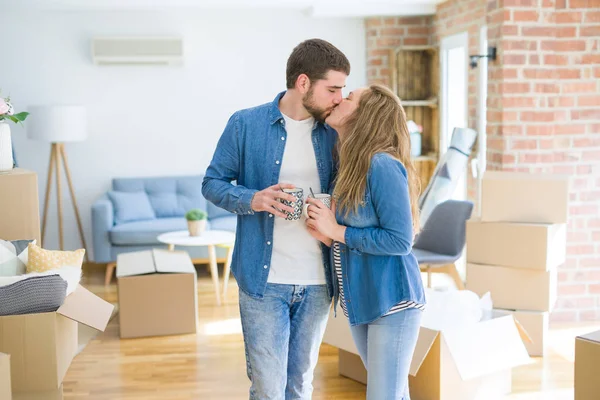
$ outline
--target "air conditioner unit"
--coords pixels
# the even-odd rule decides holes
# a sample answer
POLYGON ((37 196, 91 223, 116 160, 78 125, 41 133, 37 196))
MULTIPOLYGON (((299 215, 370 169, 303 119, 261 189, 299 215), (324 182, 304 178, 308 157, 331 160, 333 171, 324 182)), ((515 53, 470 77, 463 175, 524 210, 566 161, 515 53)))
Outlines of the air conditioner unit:
POLYGON ((93 62, 97 65, 182 65, 183 61, 183 42, 182 38, 174 37, 96 37, 92 39, 92 56, 93 62))

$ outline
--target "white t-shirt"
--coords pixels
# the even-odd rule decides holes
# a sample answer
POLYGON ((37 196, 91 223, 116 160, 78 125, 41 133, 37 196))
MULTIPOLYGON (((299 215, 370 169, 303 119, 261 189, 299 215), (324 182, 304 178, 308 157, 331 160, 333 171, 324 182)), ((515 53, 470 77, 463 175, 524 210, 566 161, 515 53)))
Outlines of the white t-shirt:
MULTIPOLYGON (((321 250, 318 240, 314 239, 307 230, 304 215, 298 221, 289 221, 279 217, 275 218, 272 246, 271 266, 268 278, 269 283, 304 285, 326 284, 321 250)), ((306 199, 311 187, 315 193, 320 192, 320 182, 312 139, 312 132, 315 121, 312 117, 302 121, 296 121, 284 115, 285 125, 287 136, 280 172, 279 182, 292 184, 303 189, 304 199, 306 199)))

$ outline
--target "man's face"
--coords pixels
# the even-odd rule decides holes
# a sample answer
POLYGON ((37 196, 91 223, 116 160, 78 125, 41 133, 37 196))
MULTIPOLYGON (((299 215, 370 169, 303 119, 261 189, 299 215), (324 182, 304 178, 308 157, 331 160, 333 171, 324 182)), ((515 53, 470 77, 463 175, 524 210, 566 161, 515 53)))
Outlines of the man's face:
POLYGON ((345 87, 347 75, 342 72, 331 70, 326 74, 324 79, 318 80, 310 83, 310 87, 302 99, 303 105, 308 112, 319 122, 324 122, 331 112, 342 100, 342 88, 345 87))

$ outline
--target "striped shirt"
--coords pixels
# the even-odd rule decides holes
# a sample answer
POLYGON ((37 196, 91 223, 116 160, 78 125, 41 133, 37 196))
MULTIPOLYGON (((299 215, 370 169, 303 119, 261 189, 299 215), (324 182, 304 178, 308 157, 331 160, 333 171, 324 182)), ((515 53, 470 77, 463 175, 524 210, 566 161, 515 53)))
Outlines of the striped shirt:
MULTIPOLYGON (((333 249, 334 267, 338 285, 340 297, 340 304, 342 308, 344 315, 348 317, 347 307, 344 295, 342 276, 342 269, 341 262, 340 247, 338 242, 333 242, 333 249)), ((424 310, 425 306, 421 304, 411 301, 402 301, 391 307, 391 309, 387 313, 382 316, 387 316, 401 311, 406 309, 413 308, 424 310)))

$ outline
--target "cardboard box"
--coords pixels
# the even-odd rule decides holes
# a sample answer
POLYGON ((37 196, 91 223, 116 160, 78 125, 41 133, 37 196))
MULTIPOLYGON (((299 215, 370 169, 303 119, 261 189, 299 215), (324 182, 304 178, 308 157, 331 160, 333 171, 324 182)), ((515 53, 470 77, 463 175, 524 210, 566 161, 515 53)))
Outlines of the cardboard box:
POLYGON ((63 386, 61 385, 58 389, 49 391, 41 392, 36 392, 18 393, 13 396, 13 400, 64 400, 63 393, 63 386))
POLYGON ((546 351, 546 342, 549 326, 549 313, 547 312, 528 311, 516 310, 499 310, 511 313, 516 320, 520 323, 527 333, 531 340, 530 344, 525 342, 525 346, 530 356, 540 357, 545 355, 546 351))
POLYGON ((566 259, 566 224, 539 224, 482 222, 475 220, 467 221, 467 262, 496 265, 519 268, 523 268, 548 271, 564 263, 566 259))
POLYGON ((0 222, 0 238, 6 240, 37 239, 38 245, 41 240, 37 175, 33 172, 17 168, 11 171, 0 174, 0 222))
POLYGON ((598 365, 600 365, 600 331, 596 331, 588 334, 576 337, 575 344, 574 388, 574 400, 598 400, 600 392, 600 379, 598 379, 598 365))
POLYGON ((96 296, 80 285, 73 293, 66 298, 64 304, 55 312, 8 316, 0 317, 0 351, 11 355, 11 375, 13 394, 24 392, 40 392, 55 391, 59 389, 72 360, 77 350, 77 326, 78 322, 102 331, 106 328, 114 306, 96 296))
POLYGON ((520 222, 558 224, 567 223, 568 213, 569 182, 567 177, 562 176, 494 171, 488 171, 484 174, 482 182, 481 217, 483 221, 495 222, 520 222))
POLYGON ((359 355, 340 349, 339 352, 338 369, 339 375, 344 376, 366 385, 367 383, 367 371, 359 355))
POLYGON ((412 400, 486 400, 500 398, 511 391, 511 368, 531 362, 522 340, 529 340, 525 331, 509 313, 494 312, 492 316, 477 323, 440 331, 421 327, 409 374, 409 385, 412 400))
POLYGON ((181 251, 170 251, 156 249, 145 251, 120 254, 117 259, 117 268, 120 326, 120 338, 129 338, 192 333, 197 333, 197 280, 195 268, 187 252, 181 251))
MULTIPOLYGON (((409 384, 412 400, 488 400, 500 398, 511 391, 511 368, 531 362, 523 342, 529 340, 525 331, 508 312, 494 312, 490 318, 469 326, 440 331, 421 327, 418 340, 410 369, 409 384)), ((340 374, 366 384, 366 372, 352 339, 348 322, 345 316, 339 311, 336 318, 330 315, 323 342, 340 348, 339 370, 340 374)))
POLYGON ((10 362, 10 355, 6 354, 0 353, 0 400, 11 400, 11 385, 10 362))
POLYGON ((538 271, 516 268, 468 263, 467 270, 466 289, 474 292, 481 297, 487 292, 491 293, 492 302, 495 308, 517 310, 538 311, 543 312, 552 311, 556 301, 557 293, 557 270, 545 271, 538 271))

